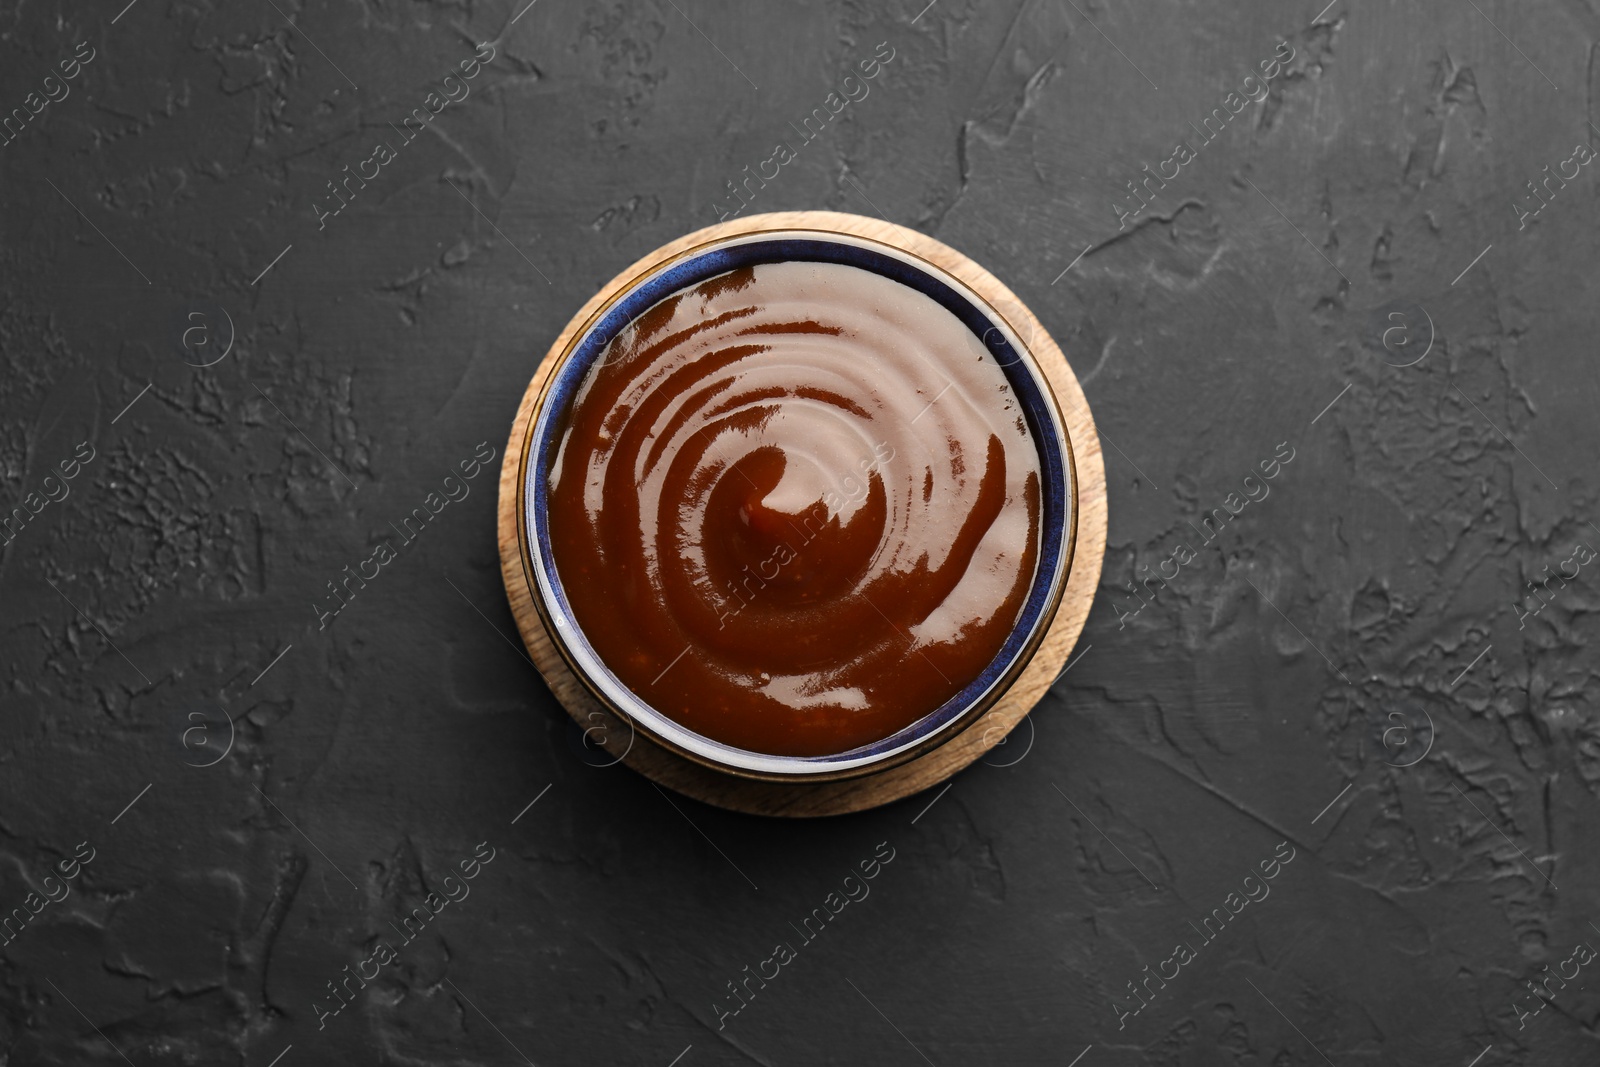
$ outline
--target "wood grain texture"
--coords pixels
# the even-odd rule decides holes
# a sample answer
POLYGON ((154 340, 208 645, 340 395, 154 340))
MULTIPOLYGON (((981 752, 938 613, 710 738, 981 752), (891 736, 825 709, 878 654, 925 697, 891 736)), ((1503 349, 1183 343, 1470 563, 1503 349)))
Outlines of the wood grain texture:
POLYGON ((883 805, 927 789, 967 767, 1005 737, 1044 695, 1067 661, 1086 620, 1100 576, 1107 531, 1106 483, 1097 430, 1080 385, 1058 346, 1028 308, 1007 287, 972 260, 932 238, 891 223, 842 213, 806 211, 762 214, 714 225, 679 238, 634 263, 595 294, 556 338, 536 370, 516 414, 502 464, 498 510, 499 550, 508 601, 528 651, 548 686, 581 727, 622 762, 661 785, 710 804, 746 813, 796 817, 842 814, 883 805), (711 770, 665 749, 635 731, 591 695, 565 663, 545 629, 524 562, 519 509, 519 478, 529 430, 547 379, 571 340, 638 277, 692 247, 734 236, 783 229, 808 229, 853 235, 890 244, 928 260, 960 279, 995 307, 1030 348, 1055 394, 1071 443, 1077 483, 1076 545, 1069 577, 1053 622, 1029 663, 991 710, 949 741, 907 763, 862 778, 824 783, 778 783, 745 779, 711 770))

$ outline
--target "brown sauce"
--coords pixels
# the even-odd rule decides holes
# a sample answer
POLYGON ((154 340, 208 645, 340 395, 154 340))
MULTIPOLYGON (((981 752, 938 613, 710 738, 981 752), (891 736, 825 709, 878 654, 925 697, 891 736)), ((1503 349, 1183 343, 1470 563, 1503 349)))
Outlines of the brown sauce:
POLYGON ((907 286, 848 265, 789 262, 739 269, 665 298, 623 329, 591 371, 571 404, 550 474, 550 537, 557 571, 583 634, 619 680, 655 709, 700 734, 733 746, 773 755, 826 756, 885 738, 937 708, 977 677, 999 652, 1019 614, 1036 570, 1040 500, 1039 455, 1005 376, 976 337, 943 307, 907 286))

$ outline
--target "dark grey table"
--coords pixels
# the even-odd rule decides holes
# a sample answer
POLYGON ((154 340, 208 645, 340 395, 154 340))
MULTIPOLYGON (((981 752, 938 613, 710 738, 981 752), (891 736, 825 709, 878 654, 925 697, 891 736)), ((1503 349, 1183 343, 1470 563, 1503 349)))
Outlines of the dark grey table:
POLYGON ((894 3, 248 2, 18 3, 0 12, 0 457, 4 692, 0 792, 0 1062, 11 1064, 640 1064, 1573 1064, 1593 1062, 1600 1024, 1589 945, 1600 946, 1600 722, 1595 707, 1595 226, 1593 2, 1423 4, 894 3), (1018 735, 948 787, 866 815, 797 824, 736 816, 665 794, 626 769, 598 767, 521 653, 500 588, 493 520, 498 453, 537 356, 586 297, 639 254, 721 216, 795 207, 877 214, 952 243, 1027 299, 1069 352, 1105 434, 1112 526, 1101 593, 1072 667, 1018 735), (332 593, 425 502, 438 514, 350 597, 332 593))

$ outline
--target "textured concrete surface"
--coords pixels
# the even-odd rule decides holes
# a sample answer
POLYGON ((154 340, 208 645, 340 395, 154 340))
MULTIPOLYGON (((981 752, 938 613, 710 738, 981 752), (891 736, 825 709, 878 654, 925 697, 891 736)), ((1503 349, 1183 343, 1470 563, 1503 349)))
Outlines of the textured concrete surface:
POLYGON ((1081 1064, 1592 1063, 1600 1019, 1589 946, 1600 946, 1600 730, 1594 657, 1596 222, 1594 0, 1476 4, 971 2, 663 3, 120 0, 96 5, 14 0, 0 8, 0 282, 0 504, 15 509, 0 552, 0 908, 0 1062, 11 1064, 1081 1064), (1076 662, 1014 741, 940 791, 865 815, 797 825, 740 817, 666 795, 622 768, 596 767, 514 643, 495 563, 492 473, 467 474, 498 449, 538 353, 595 287, 642 252, 738 207, 730 181, 771 161, 747 211, 818 207, 885 215, 964 249, 1020 292, 1069 350, 1106 435, 1112 530, 1104 583, 1076 662), (418 506, 437 514, 410 542, 390 526, 418 506), (328 582, 365 571, 354 600, 332 600, 328 582), (844 80, 887 53, 870 83, 844 80))

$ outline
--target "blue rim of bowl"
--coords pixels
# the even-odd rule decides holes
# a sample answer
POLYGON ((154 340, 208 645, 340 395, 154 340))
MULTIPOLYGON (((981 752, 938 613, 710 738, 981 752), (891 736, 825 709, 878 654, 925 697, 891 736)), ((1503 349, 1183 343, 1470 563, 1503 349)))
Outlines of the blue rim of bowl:
POLYGON ((698 763, 735 775, 775 781, 812 781, 856 777, 900 764, 951 738, 988 708, 1027 664, 1052 620, 1070 568, 1076 531, 1075 484, 1070 440, 1047 380, 1003 316, 949 272, 907 251, 850 234, 786 229, 730 237, 692 248, 640 275, 617 297, 601 307, 560 356, 541 393, 533 425, 525 441, 520 498, 525 562, 534 581, 533 600, 559 653, 588 691, 646 737, 698 763), (883 739, 836 754, 807 757, 771 755, 724 744, 689 729, 647 703, 615 677, 582 633, 556 566, 548 531, 548 476, 568 408, 586 376, 617 333, 659 301, 698 283, 742 267, 794 261, 842 264, 868 270, 921 292, 952 313, 994 354, 1020 402, 1042 466, 1039 556, 1029 593, 1011 633, 989 665, 962 690, 918 720, 883 739))

